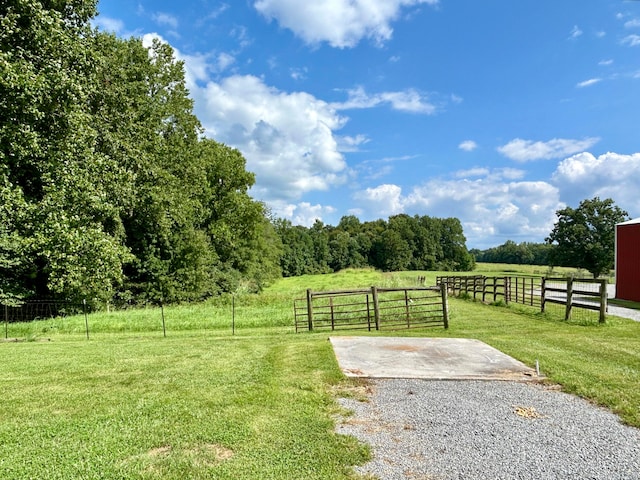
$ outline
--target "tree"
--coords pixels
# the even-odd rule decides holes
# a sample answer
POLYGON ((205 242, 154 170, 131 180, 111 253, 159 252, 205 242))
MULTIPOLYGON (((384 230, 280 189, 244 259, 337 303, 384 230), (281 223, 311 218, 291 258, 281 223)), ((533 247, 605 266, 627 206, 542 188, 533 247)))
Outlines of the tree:
POLYGON ((613 200, 609 198, 602 200, 598 196, 591 199, 583 200, 576 209, 567 207, 556 212, 558 219, 552 231, 546 241, 554 246, 550 253, 550 259, 553 265, 570 266, 587 269, 595 278, 601 274, 607 272, 613 267, 615 250, 615 225, 628 219, 628 213, 615 205, 613 200))

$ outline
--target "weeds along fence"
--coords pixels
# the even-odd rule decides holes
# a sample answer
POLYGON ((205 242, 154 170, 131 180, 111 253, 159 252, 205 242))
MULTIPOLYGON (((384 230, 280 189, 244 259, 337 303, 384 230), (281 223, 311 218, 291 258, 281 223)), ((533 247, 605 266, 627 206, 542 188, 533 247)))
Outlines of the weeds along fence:
MULTIPOLYGON (((88 339, 95 334, 119 334, 148 333, 166 336, 171 331, 210 330, 218 332, 228 331, 233 336, 238 329, 248 330, 269 323, 265 318, 273 316, 273 308, 256 308, 254 302, 243 297, 237 302, 235 295, 229 295, 215 304, 164 305, 162 301, 121 309, 110 308, 100 311, 94 310, 88 302, 76 303, 58 300, 27 300, 18 305, 10 305, 0 304, 0 320, 4 325, 4 340, 19 342, 25 339, 46 338, 50 333, 73 334, 81 334, 88 339)), ((278 327, 290 327, 290 321, 284 317, 271 322, 278 327)))
POLYGON ((506 304, 515 303, 533 307, 538 307, 542 313, 546 311, 548 303, 557 304, 564 306, 564 320, 572 319, 572 313, 574 309, 598 311, 598 322, 604 323, 608 304, 606 279, 586 279, 510 276, 498 277, 476 276, 440 276, 436 278, 437 285, 446 285, 448 292, 455 296, 468 296, 486 303, 496 302, 502 300, 506 304))
POLYGON ((371 331, 409 329, 415 328, 438 327, 448 328, 448 306, 446 285, 439 287, 420 287, 386 288, 372 287, 368 289, 316 292, 309 289, 305 298, 294 300, 295 332, 303 331, 330 330, 355 330, 359 329, 371 331))

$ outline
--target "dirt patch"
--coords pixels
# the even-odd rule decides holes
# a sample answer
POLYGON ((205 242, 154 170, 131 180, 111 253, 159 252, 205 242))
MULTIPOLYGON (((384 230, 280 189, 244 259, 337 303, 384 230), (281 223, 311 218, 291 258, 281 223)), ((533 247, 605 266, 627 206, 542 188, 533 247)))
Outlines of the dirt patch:
POLYGON ((147 456, 154 458, 160 457, 164 457, 168 456, 172 449, 171 446, 161 446, 163 447, 158 447, 151 449, 148 453, 147 451, 147 456))

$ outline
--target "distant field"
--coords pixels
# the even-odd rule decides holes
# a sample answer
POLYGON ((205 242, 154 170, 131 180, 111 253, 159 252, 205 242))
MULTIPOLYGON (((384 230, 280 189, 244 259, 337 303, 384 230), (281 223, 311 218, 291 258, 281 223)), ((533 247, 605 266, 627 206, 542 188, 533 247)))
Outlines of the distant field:
MULTIPOLYGON (((305 290, 342 289, 360 287, 414 285, 422 275, 430 285, 439 272, 408 272, 385 274, 370 270, 351 270, 334 274, 283 279, 259 295, 226 296, 203 304, 165 308, 167 338, 163 334, 160 311, 154 308, 88 315, 91 336, 87 342, 83 316, 8 325, 7 336, 18 341, 0 343, 2 406, 0 410, 0 470, 2 478, 169 479, 290 479, 357 479, 350 467, 367 461, 368 447, 334 432, 337 395, 361 395, 361 384, 343 378, 325 334, 293 333, 293 299, 304 295, 305 290)), ((640 323, 609 317, 606 324, 562 321, 518 306, 504 308, 450 298, 450 328, 394 332, 401 335, 479 339, 532 366, 538 361, 543 374, 569 391, 612 409, 629 425, 640 426, 640 323)))

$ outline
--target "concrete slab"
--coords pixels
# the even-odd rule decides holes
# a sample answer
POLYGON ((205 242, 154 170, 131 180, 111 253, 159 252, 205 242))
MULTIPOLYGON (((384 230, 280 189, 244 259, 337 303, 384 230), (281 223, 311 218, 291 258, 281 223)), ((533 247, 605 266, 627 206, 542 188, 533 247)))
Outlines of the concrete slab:
POLYGON ((539 380, 535 370, 477 339, 425 338, 373 337, 361 337, 341 336, 330 339, 340 367, 346 376, 372 378, 411 378, 465 380, 497 380, 526 381, 539 380))

